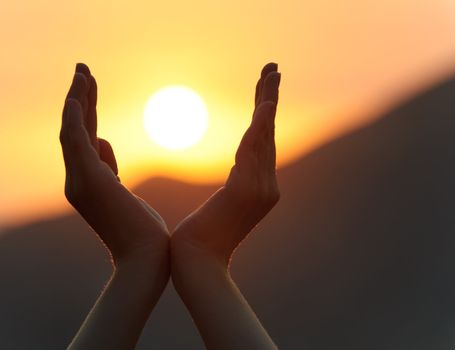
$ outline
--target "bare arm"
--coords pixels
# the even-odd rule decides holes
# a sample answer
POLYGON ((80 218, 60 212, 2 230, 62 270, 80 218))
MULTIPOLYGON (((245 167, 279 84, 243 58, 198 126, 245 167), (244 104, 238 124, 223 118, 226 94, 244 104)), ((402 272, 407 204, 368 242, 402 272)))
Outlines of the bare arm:
POLYGON ((79 63, 65 103, 60 135, 66 170, 65 193, 69 201, 94 230, 110 252, 114 267, 114 272, 109 282, 71 343, 68 349, 134 349, 148 316, 159 298, 169 278, 169 235, 165 224, 158 214, 142 200, 134 195, 119 182, 117 175, 117 166, 114 154, 108 142, 97 137, 96 132, 97 118, 96 114, 97 90, 96 83, 87 66, 79 63))
POLYGON ((208 349, 276 349, 275 345, 229 275, 229 261, 234 250, 260 220, 269 212, 279 199, 279 192, 275 172, 274 122, 280 78, 276 64, 268 64, 263 69, 256 91, 256 106, 251 124, 245 134, 237 151, 235 164, 225 185, 220 189, 202 206, 180 223, 171 238, 171 261, 172 277, 175 287, 191 314, 208 349))

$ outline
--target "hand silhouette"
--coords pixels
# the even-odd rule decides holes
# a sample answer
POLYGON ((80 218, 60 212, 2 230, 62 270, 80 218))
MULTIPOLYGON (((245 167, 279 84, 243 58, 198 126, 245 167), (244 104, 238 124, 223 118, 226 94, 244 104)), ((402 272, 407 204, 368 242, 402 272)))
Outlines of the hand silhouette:
POLYGON ((65 194, 69 201, 95 231, 111 253, 115 269, 111 279, 70 345, 68 349, 133 349, 149 315, 160 296, 169 278, 169 235, 165 224, 161 217, 141 199, 135 196, 119 182, 115 157, 110 144, 96 135, 97 121, 96 107, 97 99, 97 88, 96 83, 87 66, 78 64, 64 107, 60 137, 66 168, 65 194))
MULTIPOLYGON (((160 216, 142 200, 131 193, 119 182, 115 158, 110 143, 96 136, 96 83, 87 66, 79 63, 65 105, 60 136, 66 167, 65 194, 70 202, 92 227, 111 252, 115 268, 113 276, 68 349, 133 349, 148 317, 166 285, 169 275, 169 238, 166 226, 160 216)), ((219 190, 201 207, 183 221, 174 232, 171 242, 172 277, 177 290, 193 316, 208 348, 219 350, 237 348, 260 349, 275 349, 275 346, 228 275, 229 258, 236 247, 280 198, 275 173, 274 123, 280 78, 276 64, 269 64, 264 67, 256 89, 255 110, 251 124, 244 136, 237 152, 235 164, 225 185, 219 190)))
POLYGON ((94 229, 112 254, 114 263, 136 257, 150 257, 157 253, 161 255, 167 249, 168 234, 166 226, 161 217, 141 199, 135 196, 119 182, 116 160, 112 149, 108 141, 97 137, 97 114, 96 110, 97 96, 97 85, 87 66, 78 63, 72 84, 68 93, 63 113, 62 126, 60 136, 64 157, 66 169, 65 193, 68 200, 94 229))
POLYGON ((276 177, 275 164, 274 121, 278 99, 278 90, 280 79, 276 64, 271 63, 264 67, 256 88, 255 109, 252 121, 250 126, 244 135, 236 154, 235 163, 225 184, 204 204, 180 223, 171 237, 172 255, 172 261, 177 270, 181 264, 185 265, 187 256, 193 253, 199 256, 203 255, 214 258, 227 267, 232 252, 258 222, 269 212, 279 199, 279 191, 276 177))
POLYGON ((225 184, 205 203, 180 223, 171 237, 171 263, 172 277, 175 287, 191 314, 201 334, 208 349, 276 349, 274 344, 239 291, 230 277, 228 268, 231 255, 235 249, 257 223, 269 212, 279 199, 279 193, 275 170, 274 124, 280 79, 276 64, 271 63, 264 67, 256 88, 255 109, 251 124, 242 139, 235 158, 235 163, 225 184))

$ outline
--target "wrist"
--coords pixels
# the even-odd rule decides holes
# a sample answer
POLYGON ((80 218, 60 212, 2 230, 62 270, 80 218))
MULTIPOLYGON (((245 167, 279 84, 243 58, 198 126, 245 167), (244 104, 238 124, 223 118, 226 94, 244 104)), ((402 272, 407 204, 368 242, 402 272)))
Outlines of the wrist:
POLYGON ((170 274, 169 247, 169 239, 162 241, 151 246, 143 246, 119 257, 114 258, 114 271, 113 278, 117 278, 126 279, 126 276, 132 283, 149 284, 155 284, 160 281, 167 282, 170 274))
MULTIPOLYGON (((116 232, 117 240, 109 240, 106 245, 112 257, 113 263, 115 268, 122 266, 134 265, 136 266, 147 265, 151 266, 164 259, 169 260, 169 248, 170 240, 169 234, 166 229, 159 227, 154 220, 149 220, 148 222, 144 222, 140 225, 134 225, 134 223, 123 223, 116 232)), ((101 237, 103 235, 97 234, 101 237)))
POLYGON ((171 273, 172 279, 175 287, 178 292, 183 288, 206 288, 207 284, 214 280, 223 281, 231 281, 228 264, 227 260, 218 256, 212 252, 186 241, 176 241, 171 239, 170 257, 171 273))

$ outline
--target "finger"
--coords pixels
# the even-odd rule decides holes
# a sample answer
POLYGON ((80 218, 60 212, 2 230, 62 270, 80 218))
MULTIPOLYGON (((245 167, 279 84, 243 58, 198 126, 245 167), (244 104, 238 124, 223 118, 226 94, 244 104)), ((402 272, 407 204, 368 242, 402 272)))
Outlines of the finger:
POLYGON ((278 99, 279 87, 281 79, 281 74, 277 72, 270 72, 264 80, 262 92, 261 102, 271 101, 275 103, 276 104, 278 103, 278 99))
POLYGON ((263 84, 264 80, 267 76, 268 74, 272 72, 277 71, 278 67, 279 66, 275 63, 267 63, 263 68, 261 72, 261 76, 257 83, 256 87, 255 102, 255 106, 259 105, 261 101, 263 84))
POLYGON ((112 148, 109 142, 106 140, 99 138, 98 137, 99 151, 100 159, 106 163, 107 163, 114 173, 116 175, 118 175, 118 168, 115 156, 112 148))
POLYGON ((81 104, 82 108, 83 114, 87 111, 88 103, 87 95, 89 87, 88 82, 84 74, 77 72, 74 75, 73 80, 67 95, 67 99, 75 99, 81 104))
POLYGON ((69 155, 71 149, 70 145, 71 141, 70 126, 71 121, 71 117, 69 116, 70 110, 71 104, 72 106, 73 99, 66 99, 65 102, 62 114, 62 121, 60 133, 60 141, 64 155, 66 161, 66 155, 69 155))
POLYGON ((86 127, 92 143, 97 149, 99 146, 97 140, 97 112, 96 108, 97 104, 97 84, 95 78, 92 76, 90 76, 90 86, 88 94, 88 107, 86 123, 86 127))
POLYGON ((246 131, 242 138, 242 139, 236 152, 235 159, 235 164, 243 168, 249 165, 249 169, 253 165, 250 163, 254 162, 257 157, 254 148, 254 144, 255 136, 254 134, 255 130, 250 126, 246 131))
POLYGON ((264 150, 262 150, 264 142, 267 138, 267 130, 273 126, 276 110, 276 106, 274 102, 268 101, 260 104, 256 109, 254 114, 252 123, 245 133, 242 139, 236 154, 236 162, 242 158, 250 159, 252 154, 256 156, 264 150))
POLYGON ((275 170, 276 160, 276 154, 274 136, 274 131, 275 127, 274 123, 276 112, 276 104, 270 101, 266 101, 261 104, 262 108, 258 108, 258 112, 255 118, 255 126, 258 130, 258 135, 254 146, 258 155, 259 168, 260 166, 263 171, 270 172, 275 170))
POLYGON ((84 75, 86 79, 88 84, 87 95, 87 112, 85 116, 85 125, 89 134, 92 144, 97 149, 98 147, 96 134, 97 128, 97 116, 96 112, 97 96, 97 85, 95 80, 91 73, 89 68, 86 64, 82 63, 78 63, 76 66, 76 72, 84 75))
POLYGON ((83 124, 83 118, 82 107, 77 99, 70 98, 66 100, 62 125, 61 136, 60 138, 65 162, 65 164, 68 170, 74 170, 82 167, 84 168, 92 166, 96 160, 97 156, 91 144, 86 130, 83 124))
POLYGON ((266 101, 261 103, 255 111, 251 125, 251 127, 254 131, 254 134, 258 136, 261 135, 265 135, 268 129, 269 129, 274 125, 274 121, 276 113, 276 103, 271 101, 266 101))
POLYGON ((256 86, 255 103, 256 107, 261 101, 262 92, 263 84, 264 80, 269 73, 275 71, 277 71, 278 67, 279 66, 275 63, 267 63, 263 68, 261 72, 261 76, 256 86))
MULTIPOLYGON (((256 86, 256 106, 252 122, 242 138, 236 154, 236 164, 243 163, 249 163, 253 161, 257 161, 259 143, 263 140, 267 131, 267 124, 269 127, 273 126, 276 109, 276 103, 270 101, 267 103, 262 103, 263 89, 267 89, 267 93, 274 84, 277 88, 279 84, 279 78, 277 83, 275 78, 273 79, 269 77, 272 74, 280 74, 275 72, 279 66, 275 63, 268 63, 262 70, 260 78, 256 86)), ((276 102, 278 97, 276 92, 276 102)), ((270 96, 268 92, 266 96, 270 96)))
MULTIPOLYGON (((273 130, 274 124, 274 120, 276 112, 276 107, 278 100, 278 90, 281 78, 281 74, 275 71, 273 71, 268 73, 263 83, 261 92, 262 96, 261 98, 261 102, 256 108, 253 115, 252 126, 256 131, 256 135, 260 132, 267 132, 267 129, 273 130)), ((263 72, 266 70, 264 68, 263 72)))
POLYGON ((86 64, 82 63, 77 63, 76 66, 76 72, 83 74, 87 79, 88 80, 91 75, 90 69, 89 68, 86 64))
POLYGON ((267 128, 264 139, 263 145, 263 152, 261 152, 260 161, 263 165, 263 169, 268 172, 274 174, 276 170, 276 148, 274 136, 274 125, 267 128))

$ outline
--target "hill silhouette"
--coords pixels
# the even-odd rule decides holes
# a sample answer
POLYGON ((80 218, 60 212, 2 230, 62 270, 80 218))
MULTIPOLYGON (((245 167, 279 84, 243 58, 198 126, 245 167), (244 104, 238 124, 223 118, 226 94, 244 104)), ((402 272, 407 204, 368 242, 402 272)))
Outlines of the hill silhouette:
MULTIPOLYGON (((455 218, 453 214, 455 191, 455 79, 450 79, 398 106, 372 124, 332 141, 278 172, 283 199, 236 252, 232 267, 234 278, 281 349, 451 349, 455 344, 455 284, 453 280, 455 273, 455 218)), ((10 230, 0 238, 0 335, 3 349, 62 349, 69 342, 111 273, 107 254, 83 221, 74 214, 10 230)), ((169 286, 145 329, 138 348, 197 349, 203 346, 186 311, 169 286)), ((197 186, 166 179, 150 179, 134 191, 154 205, 172 227, 196 206, 202 203, 218 186, 197 186)))

